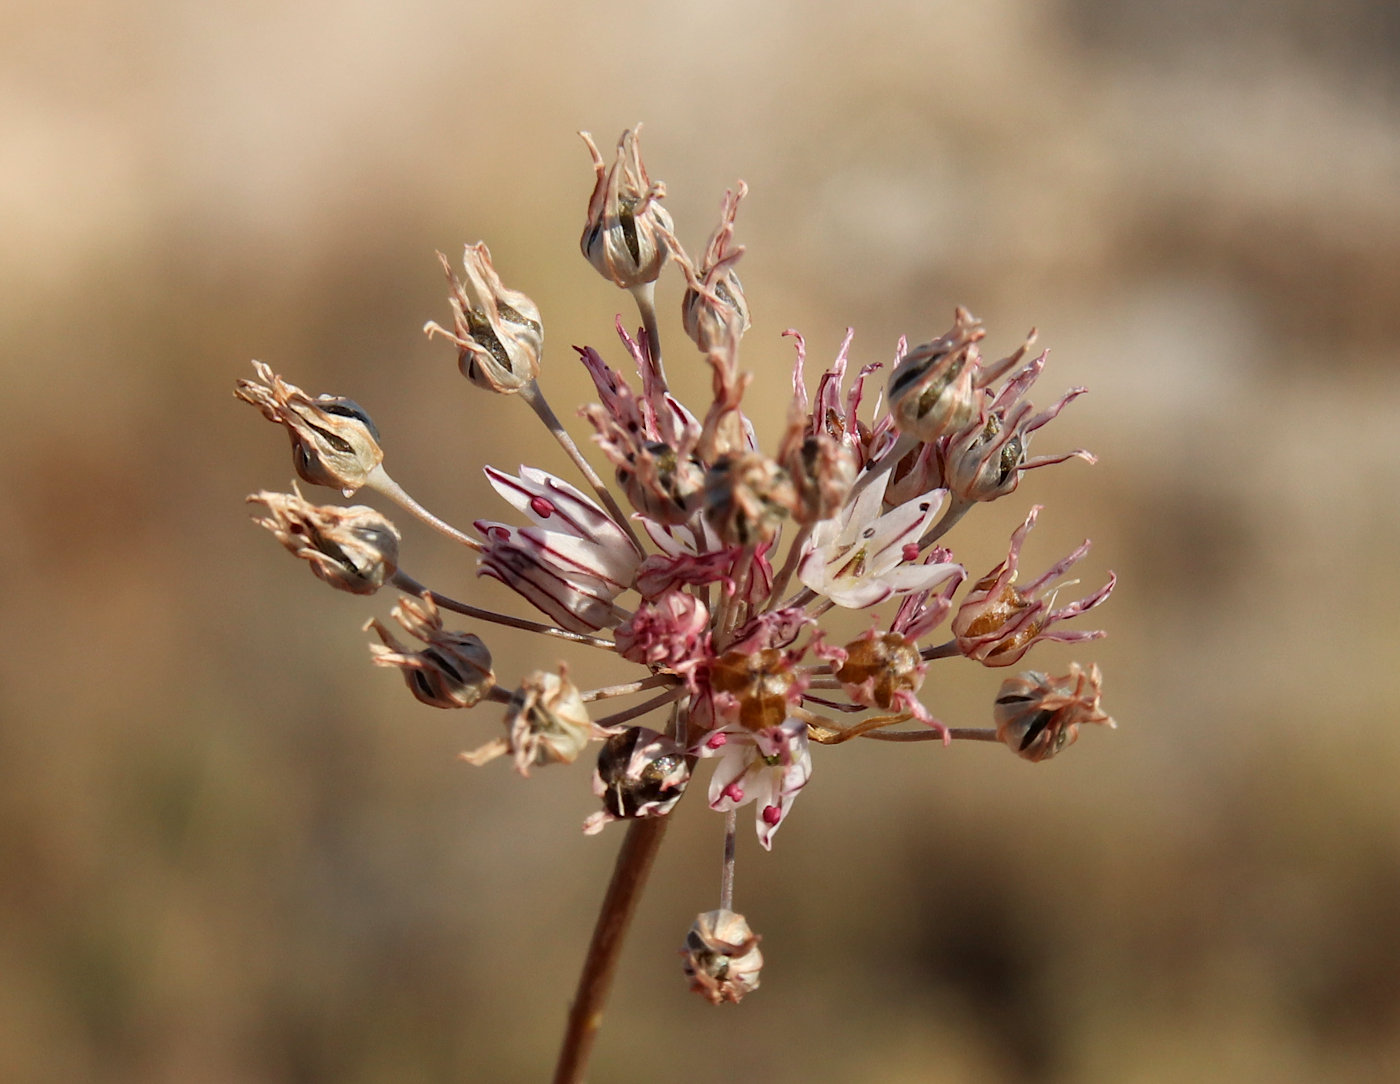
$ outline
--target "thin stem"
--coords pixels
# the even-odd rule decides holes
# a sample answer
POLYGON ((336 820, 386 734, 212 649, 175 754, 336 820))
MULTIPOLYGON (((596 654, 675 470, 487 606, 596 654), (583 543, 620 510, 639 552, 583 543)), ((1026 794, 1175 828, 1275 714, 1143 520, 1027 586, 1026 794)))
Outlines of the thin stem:
POLYGON ((531 381, 518 392, 546 426, 597 494, 614 521, 627 535, 637 553, 641 554, 645 552, 629 520, 607 487, 588 462, 545 399, 536 381, 531 381))
POLYGON ((430 590, 410 576, 400 570, 396 572, 391 581, 393 585, 408 594, 420 596, 428 594, 436 605, 443 609, 481 620, 510 627, 560 638, 573 642, 615 651, 616 647, 613 641, 600 637, 579 633, 542 623, 498 613, 463 603, 435 591, 430 590))
POLYGON ((812 525, 808 524, 800 527, 790 546, 786 560, 776 579, 770 592, 770 598, 776 606, 776 601, 780 599, 797 567, 802 555, 802 550, 812 530, 812 525))
POLYGON ((668 673, 658 673, 644 679, 628 683, 602 687, 583 692, 580 697, 586 702, 590 702, 628 695, 661 685, 677 685, 681 679, 675 675, 668 673))
POLYGON ((617 858, 611 880, 602 903, 571 1008, 553 1080, 555 1084, 581 1084, 593 1046, 602 1023, 604 1005, 614 977, 625 937, 669 821, 669 817, 643 817, 631 821, 617 858))
POLYGON ((667 383, 663 366, 658 322, 654 300, 654 281, 634 287, 630 290, 637 304, 646 336, 646 348, 661 391, 667 391, 667 383))
POLYGON ((806 606, 819 597, 815 591, 805 587, 784 603, 784 608, 793 608, 806 606))
POLYGON ((732 579, 734 586, 734 591, 724 597, 719 621, 715 624, 718 631, 717 646, 721 648, 727 646, 733 633, 740 625, 746 615, 747 604, 742 598, 749 590, 755 558, 755 549, 751 546, 746 546, 735 564, 732 579))
POLYGON ((725 816, 725 832, 724 853, 721 876, 720 908, 727 911, 732 909, 735 860, 735 846, 737 815, 737 809, 730 809, 725 816))
POLYGON ((961 654, 958 648, 956 640, 951 640, 942 644, 924 648, 920 652, 921 659, 930 660, 941 658, 955 657, 961 654))
POLYGON ((940 538, 959 522, 975 502, 966 501, 958 498, 954 498, 937 523, 918 540, 918 549, 922 550, 940 538))
POLYGON ((688 690, 682 685, 667 690, 659 695, 640 704, 595 721, 596 725, 602 727, 612 727, 646 714, 656 709, 681 698, 688 690))
MULTIPOLYGON (((942 741, 942 735, 935 730, 898 732, 874 731, 860 734, 859 737, 867 739, 897 742, 942 741)), ((948 728, 948 737, 952 740, 962 740, 992 742, 999 741, 995 728, 948 728)))
POLYGON ((477 552, 482 552, 485 548, 482 542, 464 533, 437 517, 421 505, 384 471, 382 464, 375 467, 366 480, 365 486, 400 505, 434 529, 477 552))

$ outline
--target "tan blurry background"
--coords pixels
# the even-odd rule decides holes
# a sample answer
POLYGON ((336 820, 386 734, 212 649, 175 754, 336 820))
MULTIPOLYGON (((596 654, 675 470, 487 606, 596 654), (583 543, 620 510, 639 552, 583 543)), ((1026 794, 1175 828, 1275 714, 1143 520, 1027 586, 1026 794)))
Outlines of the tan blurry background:
MULTIPOLYGON (((1093 389, 1039 437, 1037 452, 1088 446, 1102 459, 1041 472, 950 537, 961 561, 985 571, 1030 503, 1047 504, 1026 559, 1042 567, 1090 534, 1083 587, 1121 575, 1092 652, 1042 645, 1029 661, 1046 670, 1097 657, 1119 731, 1089 733, 1061 760, 1032 767, 991 746, 917 749, 866 743, 818 752, 815 777, 769 855, 741 833, 737 901, 766 939, 763 991, 719 1011, 686 994, 675 950, 695 912, 715 905, 721 822, 692 799, 682 805, 622 965, 593 1080, 1012 1081, 1378 1080, 1400 1078, 1400 736, 1395 725, 1400 263, 1400 15, 1384 2, 1107 3, 607 3, 589 12, 543 3, 42 4, 18 0, 0 42, 0 583, 0 1080, 29 1082, 435 1082, 545 1079, 619 831, 587 839, 588 764, 518 778, 502 763, 473 771, 454 757, 496 733, 494 713, 434 713, 369 665, 361 623, 390 604, 331 593, 246 519, 242 496, 291 477, 285 438, 229 394, 256 356, 308 389, 351 395, 374 413, 396 478, 452 521, 502 516, 479 465, 564 467, 520 406, 475 392, 419 326, 447 314, 434 251, 486 238, 506 279, 541 304, 551 346, 544 386, 564 414, 584 389, 567 345, 591 342, 616 360, 610 323, 624 301, 582 262, 575 247, 592 174, 575 130, 589 127, 605 147, 636 120, 684 241, 698 251, 736 177, 752 185, 738 225, 755 325, 744 350, 760 377, 750 408, 771 447, 792 354, 779 332, 799 327, 819 368, 851 325, 860 362, 944 330, 958 301, 988 321, 990 350, 1010 348, 1033 323, 1052 352, 1038 402, 1082 382, 1093 389)), ((401 517, 410 572, 460 597, 512 604, 453 547, 401 517)), ((1002 674, 945 662, 925 692, 953 725, 982 725, 1002 674)), ((557 657, 521 635, 487 631, 505 679, 557 657)), ((677 352, 674 279, 661 299, 677 352)))

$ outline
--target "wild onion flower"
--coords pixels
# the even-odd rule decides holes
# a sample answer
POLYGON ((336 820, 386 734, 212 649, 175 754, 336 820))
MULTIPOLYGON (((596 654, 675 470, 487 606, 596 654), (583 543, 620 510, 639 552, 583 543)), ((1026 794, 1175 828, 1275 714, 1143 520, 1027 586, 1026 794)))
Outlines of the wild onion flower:
MULTIPOLYGON (((271 514, 257 520, 332 586, 366 596, 388 584, 403 594, 393 616, 424 647, 411 651, 374 619, 373 662, 400 669, 417 700, 442 709, 498 705, 497 732, 463 758, 479 765, 508 754, 522 777, 598 750, 592 788, 602 807, 584 825, 591 834, 620 819, 630 824, 570 1019, 557 1081, 579 1079, 627 917, 670 814, 704 759, 713 760, 707 800, 725 824, 719 908, 701 914, 686 942, 686 969, 694 988, 715 1003, 735 1001, 758 986, 758 938, 733 906, 735 810, 752 803, 759 842, 767 849, 822 758, 813 749, 862 738, 894 742, 997 740, 1028 760, 1046 760, 1072 743, 1082 722, 1112 723, 1099 709, 1100 671, 1074 665, 1064 679, 1029 670, 1007 681, 996 700, 993 728, 948 727, 927 704, 928 671, 952 657, 1009 666, 1040 640, 1087 641, 1103 633, 1053 628, 1104 602, 1115 582, 1057 610, 1049 585, 1086 552, 1087 543, 1028 585, 1016 586, 1020 550, 1039 510, 1032 509, 1001 562, 957 599, 968 572, 945 538, 971 508, 1011 495, 1026 470, 1091 455, 1085 451, 1028 459, 1028 439, 1085 390, 1078 387, 1038 414, 1024 398, 1046 364, 1044 355, 1021 365, 1033 335, 999 362, 981 358, 982 322, 958 307, 951 330, 911 349, 900 339, 885 388, 871 411, 864 403, 883 363, 865 362, 848 382, 850 331, 809 396, 804 373, 806 342, 794 331, 793 394, 783 418, 750 418, 742 409, 750 378, 739 358, 751 311, 734 269, 744 250, 733 242, 743 182, 724 197, 719 224, 697 264, 679 242, 633 130, 624 133, 610 167, 585 133, 595 172, 580 249, 598 273, 633 295, 642 325, 633 332, 617 317, 618 347, 577 349, 598 398, 580 409, 612 477, 610 485, 567 431, 542 393, 544 321, 534 300, 501 282, 484 243, 465 247, 465 286, 445 260, 453 327, 425 326, 451 343, 461 371, 482 394, 508 395, 499 410, 530 409, 573 461, 579 475, 569 481, 532 466, 483 468, 503 505, 460 529, 432 515, 386 474, 378 435, 364 411, 343 396, 309 396, 257 362, 258 381, 239 381, 237 394, 290 432, 299 477, 349 493, 364 489, 391 500, 469 550, 485 583, 470 603, 426 587, 404 571, 397 529, 367 507, 316 507, 297 494, 255 494, 271 514), (613 654, 621 665, 614 685, 579 689, 562 666, 499 679, 481 632, 495 623, 613 654), (692 410, 670 392, 652 286, 669 261, 687 280, 680 323, 711 375, 712 401, 692 410), (839 610, 863 611, 871 627, 855 640, 828 642, 822 620, 839 610), (470 620, 473 632, 444 627, 444 613, 470 620), (535 616, 507 612, 513 592, 535 616), (763 423, 782 426, 776 441, 763 436, 763 423)), ((751 347, 771 366, 777 342, 751 347)))

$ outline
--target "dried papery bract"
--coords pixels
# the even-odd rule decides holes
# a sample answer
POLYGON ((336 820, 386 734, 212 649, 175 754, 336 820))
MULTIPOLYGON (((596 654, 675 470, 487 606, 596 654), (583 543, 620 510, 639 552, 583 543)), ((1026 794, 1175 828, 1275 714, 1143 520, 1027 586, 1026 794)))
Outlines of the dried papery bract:
POLYGON ((763 957, 758 945, 761 938, 751 930, 743 915, 724 909, 699 914, 687 935, 683 951, 685 972, 691 984, 691 990, 706 998, 711 1004, 736 1003, 759 987, 763 957))
POLYGON ((489 391, 514 394, 536 379, 540 370, 543 342, 542 320, 539 309, 526 294, 506 288, 493 267, 487 246, 481 242, 465 247, 464 262, 469 290, 456 276, 446 255, 437 253, 451 288, 449 301, 454 317, 454 329, 450 331, 431 321, 423 327, 428 336, 442 335, 457 345, 459 370, 475 385, 489 391))
POLYGON ((429 706, 448 709, 473 707, 494 688, 495 680, 490 652, 483 641, 474 634, 445 629, 431 594, 421 598, 405 597, 394 607, 393 616, 406 632, 427 645, 422 650, 412 651, 400 644, 380 621, 372 618, 364 627, 377 633, 382 643, 369 645, 375 665, 394 667, 402 670, 406 684, 416 698, 429 706))
POLYGON ((317 506, 308 501, 295 489, 292 493, 261 492, 248 496, 247 502, 263 504, 268 509, 266 516, 254 517, 254 522, 268 529, 293 554, 307 561, 316 576, 337 589, 360 595, 374 594, 397 572, 400 535, 393 523, 374 509, 364 506, 317 506))
POLYGON ((1094 724, 1115 728, 1117 723, 1100 708, 1102 677, 1097 664, 1085 671, 1078 663, 1072 663, 1067 675, 1052 678, 1039 671, 1026 671, 1004 681, 995 702, 996 737, 1023 758, 1035 762, 1049 759, 1075 742, 1081 725, 1094 724))
POLYGON ((383 459, 378 432, 368 414, 351 399, 327 395, 313 397, 278 376, 265 363, 253 361, 260 382, 245 379, 237 381, 235 391, 237 397, 259 408, 266 418, 285 427, 291 439, 294 464, 298 476, 309 483, 338 489, 348 495, 363 487, 383 459))

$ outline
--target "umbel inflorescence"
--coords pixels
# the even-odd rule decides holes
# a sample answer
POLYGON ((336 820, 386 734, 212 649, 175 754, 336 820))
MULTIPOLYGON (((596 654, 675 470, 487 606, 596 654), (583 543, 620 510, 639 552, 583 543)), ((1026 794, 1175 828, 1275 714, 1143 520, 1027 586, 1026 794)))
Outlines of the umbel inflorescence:
MULTIPOLYGON (((1025 471, 1090 455, 1087 451, 1031 457, 1031 438, 1085 389, 1075 388, 1041 411, 1027 400, 1046 355, 1026 359, 1035 334, 999 361, 982 357, 983 325, 960 307, 947 333, 911 348, 901 339, 873 410, 864 410, 881 364, 865 364, 850 374, 850 332, 809 394, 803 338, 793 331, 792 397, 777 447, 762 448, 742 407, 750 377, 739 364, 750 309, 734 268, 744 250, 732 240, 743 182, 723 200, 720 222, 698 262, 686 253, 641 158, 636 131, 627 131, 609 167, 585 133, 596 175, 580 246, 592 267, 635 298, 642 325, 633 335, 618 317, 621 365, 591 347, 575 348, 598 393, 580 412, 610 468, 609 485, 571 439, 539 389, 545 327, 535 302, 500 282, 484 243, 465 247, 465 281, 440 256, 450 287, 451 325, 427 324, 456 351, 460 371, 484 393, 517 397, 539 417, 579 470, 573 483, 533 467, 484 469, 503 509, 460 530, 429 513, 387 474, 376 428, 363 408, 342 396, 310 396, 260 363, 236 393, 289 432, 299 478, 350 495, 363 488, 389 499, 474 552, 478 570, 521 596, 540 616, 529 619, 454 600, 421 584, 400 568, 399 531, 382 513, 366 506, 315 505, 298 493, 255 493, 263 525, 332 587, 367 596, 388 585, 403 594, 392 613, 400 632, 371 620, 373 663, 399 669, 416 699, 444 710, 503 704, 503 727, 463 759, 477 765, 508 755, 519 773, 575 760, 597 743, 593 789, 601 805, 583 827, 592 834, 613 820, 666 817, 686 792, 699 760, 714 760, 705 800, 727 818, 720 909, 699 915, 684 944, 692 987, 714 1002, 736 1001, 759 984, 759 940, 731 904, 734 810, 752 804, 759 841, 767 849, 813 771, 811 748, 859 738, 901 742, 993 739, 1032 762, 1051 758, 1075 741, 1081 724, 1114 724, 1100 708, 1100 670, 1073 664, 1063 677, 1027 670, 1002 683, 988 728, 950 728, 919 696, 932 662, 962 657, 992 668, 1013 666, 1040 640, 1078 642, 1103 636, 1064 625, 1109 597, 1114 579, 1078 601, 1058 603, 1054 583, 1089 550, 1086 543, 1039 575, 1019 579, 1020 550, 1041 509, 1032 506, 1003 556, 971 580, 945 539, 971 508, 1014 493, 1025 471), (612 686, 581 691, 561 665, 499 680, 483 638, 445 624, 444 611, 613 652, 632 670, 612 686), (711 372, 712 401, 694 412, 669 391, 654 304, 654 283, 672 260, 686 279, 681 324, 711 372), (827 638, 822 618, 839 609, 865 611, 870 628, 847 643, 827 638)), ((778 364, 768 343, 762 365, 778 364)))

